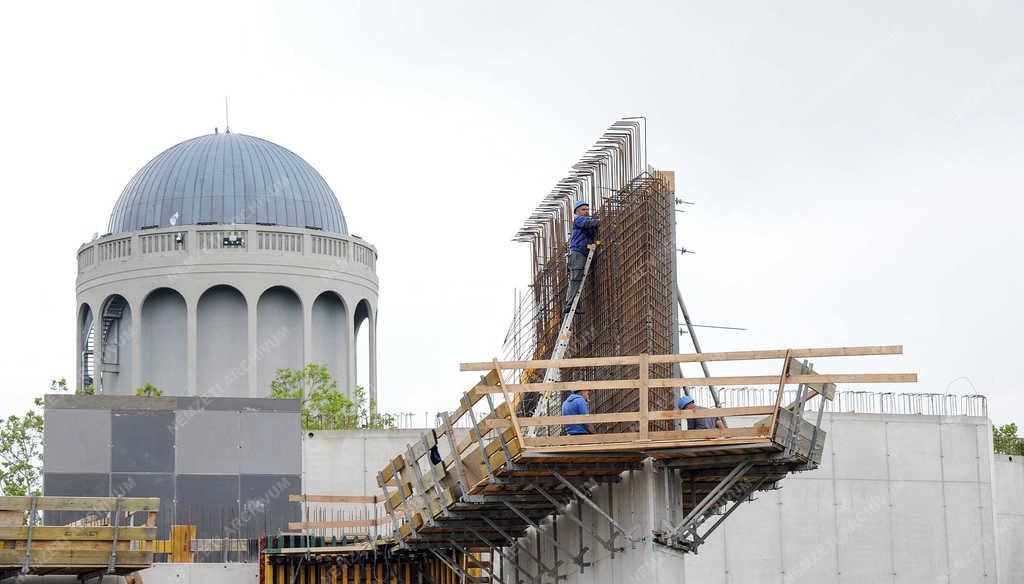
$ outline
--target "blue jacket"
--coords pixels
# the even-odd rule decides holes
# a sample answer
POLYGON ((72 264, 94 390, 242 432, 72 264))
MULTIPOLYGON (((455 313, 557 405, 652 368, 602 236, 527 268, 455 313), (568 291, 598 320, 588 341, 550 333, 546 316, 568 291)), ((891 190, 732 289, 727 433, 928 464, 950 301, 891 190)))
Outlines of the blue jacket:
MULTIPOLYGON (((573 392, 563 403, 561 412, 563 416, 574 415, 585 415, 589 414, 588 404, 582 395, 573 392)), ((566 424, 564 427, 565 433, 569 435, 574 435, 589 434, 585 424, 566 424)))
POLYGON ((570 250, 580 252, 586 254, 589 252, 587 246, 593 243, 599 224, 599 220, 593 217, 579 216, 575 216, 573 223, 574 225, 569 244, 570 250))

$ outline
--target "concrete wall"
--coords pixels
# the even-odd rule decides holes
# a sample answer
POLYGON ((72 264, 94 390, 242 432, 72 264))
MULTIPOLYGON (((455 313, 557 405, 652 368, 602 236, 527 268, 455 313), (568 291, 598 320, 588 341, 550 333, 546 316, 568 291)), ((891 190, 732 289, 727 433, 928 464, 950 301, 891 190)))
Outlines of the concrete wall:
POLYGON ((142 346, 146 348, 141 353, 141 373, 137 387, 149 382, 162 390, 167 395, 186 395, 186 368, 182 366, 186 359, 186 304, 184 298, 176 291, 166 288, 159 288, 148 295, 143 302, 141 314, 142 346))
MULTIPOLYGON (((197 306, 197 386, 204 389, 215 387, 232 376, 231 369, 246 360, 248 337, 248 310, 244 296, 235 288, 228 286, 217 286, 208 290, 199 298, 197 306)), ((245 370, 237 377, 236 387, 248 388, 248 380, 249 370, 245 370)))
POLYGON ((256 584, 259 579, 259 565, 255 563, 209 563, 175 564, 157 564, 150 568, 139 572, 142 584, 256 584))
POLYGON ((382 493, 376 482, 376 474, 398 454, 404 452, 407 444, 418 441, 423 430, 330 430, 326 431, 306 431, 302 437, 302 477, 306 494, 331 495, 376 495, 382 493))
POLYGON ((996 581, 990 426, 985 418, 862 414, 831 414, 822 422, 828 434, 821 468, 784 479, 781 490, 760 495, 756 501, 742 506, 687 564, 687 578, 701 582, 950 582, 976 583, 996 581))
POLYGON ((996 530, 996 540, 998 556, 999 583, 1024 584, 1024 457, 1016 456, 996 455, 994 463, 996 530))
MULTIPOLYGON (((660 474, 649 467, 637 475, 631 492, 628 478, 613 487, 615 518, 628 530, 647 540, 613 559, 589 534, 583 537, 592 566, 581 571, 568 563, 562 567, 569 583, 579 582, 822 583, 1019 582, 1020 504, 1024 474, 1018 461, 993 470, 990 426, 986 418, 860 414, 828 414, 823 423, 828 436, 821 469, 793 475, 781 482, 781 490, 758 494, 754 501, 743 504, 694 555, 683 556, 650 543, 650 531, 667 517, 660 474), (997 535, 993 490, 994 471, 1003 497, 997 508, 1005 526, 997 535), (1002 555, 997 562, 997 542, 1002 555)), ((558 524, 560 544, 574 551, 580 545, 576 527, 563 517, 558 524)), ((607 536, 608 526, 594 513, 584 507, 583 521, 607 536)), ((607 510, 609 486, 600 488, 596 497, 607 510)), ((545 562, 553 559, 552 545, 541 539, 545 562)), ((529 568, 533 565, 521 555, 521 563, 529 568)), ((528 548, 535 553, 533 538, 528 548)))

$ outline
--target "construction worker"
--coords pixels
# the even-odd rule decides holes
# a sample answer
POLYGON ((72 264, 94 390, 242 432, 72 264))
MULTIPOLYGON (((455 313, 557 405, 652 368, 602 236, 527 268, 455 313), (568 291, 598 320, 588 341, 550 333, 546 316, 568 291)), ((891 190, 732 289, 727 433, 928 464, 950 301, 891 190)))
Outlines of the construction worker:
MULTIPOLYGON (((563 416, 578 415, 589 415, 589 410, 588 403, 590 390, 583 389, 574 391, 563 403, 561 412, 563 416)), ((566 424, 563 429, 567 435, 583 435, 595 433, 593 424, 566 424)))
MULTIPOLYGON (((719 417, 709 417, 707 418, 687 418, 687 429, 691 430, 702 429, 726 428, 723 422, 719 417)), ((685 410, 706 409, 696 405, 692 397, 685 395, 679 399, 678 406, 680 410, 685 410)))
POLYGON ((582 199, 573 204, 573 228, 569 244, 569 251, 567 262, 569 285, 563 313, 568 313, 571 309, 573 301, 580 288, 583 278, 585 266, 589 250, 587 246, 594 242, 599 224, 599 219, 590 216, 590 211, 588 203, 582 199))

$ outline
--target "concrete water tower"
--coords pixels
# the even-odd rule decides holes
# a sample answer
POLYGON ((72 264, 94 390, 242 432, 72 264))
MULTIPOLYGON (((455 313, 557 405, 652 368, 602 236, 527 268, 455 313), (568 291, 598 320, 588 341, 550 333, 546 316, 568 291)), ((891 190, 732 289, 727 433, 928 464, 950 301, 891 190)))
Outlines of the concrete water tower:
POLYGON ((325 363, 346 393, 356 385, 356 362, 368 368, 368 395, 376 398, 376 328, 378 297, 375 247, 349 232, 340 204, 323 177, 298 155, 269 141, 238 133, 216 133, 187 140, 158 154, 128 182, 110 214, 108 233, 80 247, 78 254, 76 341, 75 355, 78 387, 92 383, 103 394, 128 395, 148 381, 170 396, 266 397, 276 368, 297 368, 311 362, 325 363), (368 355, 356 355, 356 334, 368 334, 368 355))

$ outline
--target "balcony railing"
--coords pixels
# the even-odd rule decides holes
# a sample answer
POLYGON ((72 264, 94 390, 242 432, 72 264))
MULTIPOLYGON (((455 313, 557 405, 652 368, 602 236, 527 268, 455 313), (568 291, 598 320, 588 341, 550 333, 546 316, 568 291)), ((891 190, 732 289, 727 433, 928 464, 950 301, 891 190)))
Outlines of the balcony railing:
POLYGON ((83 246, 77 254, 79 274, 112 262, 124 262, 140 256, 152 257, 192 253, 228 253, 265 252, 337 258, 375 270, 376 252, 373 247, 349 237, 282 229, 217 226, 185 226, 180 228, 169 228, 149 230, 130 235, 106 236, 83 246))

